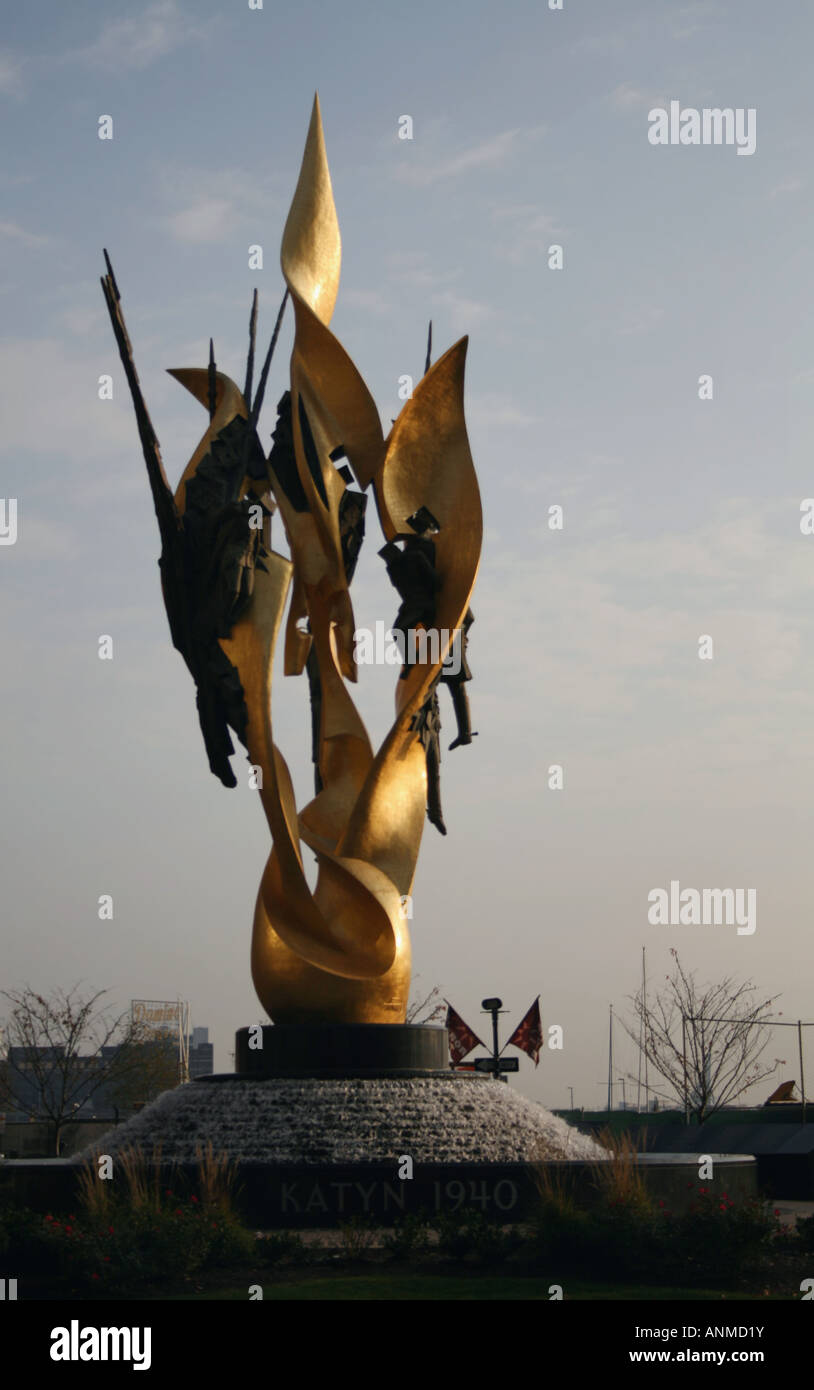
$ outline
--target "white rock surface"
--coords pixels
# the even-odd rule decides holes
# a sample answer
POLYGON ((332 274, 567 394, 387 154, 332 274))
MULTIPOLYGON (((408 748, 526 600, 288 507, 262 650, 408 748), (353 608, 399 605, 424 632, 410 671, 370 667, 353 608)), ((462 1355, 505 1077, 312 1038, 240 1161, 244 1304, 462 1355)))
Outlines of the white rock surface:
POLYGON ((459 1163, 524 1162, 539 1158, 588 1159, 606 1157, 605 1150, 541 1106, 489 1078, 438 1076, 409 1079, 272 1079, 255 1081, 195 1082, 165 1093, 126 1123, 110 1131, 94 1145, 94 1152, 114 1153, 127 1145, 140 1145, 146 1157, 160 1144, 163 1160, 194 1160, 197 1146, 211 1141, 215 1150, 245 1162, 302 1163, 392 1162, 405 1153, 419 1163, 459 1163))

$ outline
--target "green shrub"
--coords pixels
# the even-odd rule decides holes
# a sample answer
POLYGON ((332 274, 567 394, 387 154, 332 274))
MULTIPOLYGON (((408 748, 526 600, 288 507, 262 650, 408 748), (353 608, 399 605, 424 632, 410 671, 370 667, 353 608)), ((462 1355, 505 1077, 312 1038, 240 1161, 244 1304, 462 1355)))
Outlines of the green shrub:
POLYGON ((257 1245, 256 1252, 263 1264, 272 1266, 283 1263, 304 1263, 308 1257, 308 1250, 297 1232, 279 1231, 257 1237, 257 1245))
POLYGON ((429 1246, 429 1220, 425 1214, 406 1213, 396 1218, 393 1230, 384 1239, 383 1245, 386 1252, 394 1259, 406 1260, 424 1254, 429 1246))
POLYGON ((520 1246, 522 1237, 513 1230, 508 1230, 488 1220, 482 1212, 464 1209, 451 1212, 439 1212, 433 1223, 438 1234, 438 1249, 440 1254, 454 1260, 468 1260, 485 1265, 493 1265, 501 1263, 520 1246))
POLYGON ((701 1286, 726 1284, 734 1286, 767 1270, 772 1259, 789 1245, 775 1216, 758 1199, 736 1203, 727 1194, 719 1195, 699 1185, 689 1210, 673 1216, 662 1201, 656 1204, 631 1176, 632 1167, 623 1172, 623 1184, 609 1166, 604 1202, 583 1204, 558 1182, 541 1183, 541 1191, 525 1251, 532 1264, 560 1272, 623 1279, 630 1276, 654 1282, 701 1286))
POLYGON ((29 1268, 38 1273, 51 1271, 64 1277, 74 1290, 125 1292, 139 1287, 184 1281, 205 1266, 223 1268, 250 1263, 256 1255, 256 1239, 228 1209, 204 1206, 196 1196, 181 1199, 168 1189, 158 1205, 153 1202, 132 1206, 125 1198, 111 1199, 103 1213, 95 1209, 68 1218, 29 1214, 30 1221, 21 1246, 29 1268))
POLYGON ((759 1199, 746 1199, 737 1204, 726 1194, 717 1194, 710 1188, 699 1186, 689 1209, 680 1215, 666 1218, 669 1235, 667 1251, 673 1274, 691 1282, 716 1283, 736 1281, 757 1273, 763 1266, 778 1244, 783 1231, 776 1216, 759 1199))
POLYGON ((339 1224, 339 1231, 342 1250, 345 1257, 349 1259, 359 1259, 365 1256, 374 1244, 376 1233, 376 1227, 371 1217, 367 1215, 356 1214, 346 1222, 339 1224))
POLYGON ((24 1207, 5 1207, 0 1212, 0 1255, 9 1269, 13 1264, 13 1275, 24 1274, 40 1274, 53 1268, 53 1257, 47 1224, 41 1214, 24 1207))
POLYGON ((118 1157, 119 1182, 100 1178, 95 1162, 85 1162, 78 1176, 78 1218, 40 1218, 51 1267, 63 1275, 72 1286, 90 1290, 125 1292, 140 1286, 183 1282, 206 1266, 223 1268, 250 1263, 258 1255, 255 1235, 244 1228, 232 1207, 234 1169, 209 1146, 206 1152, 199 1151, 197 1168, 192 1183, 176 1172, 167 1187, 166 1166, 162 1167, 160 1150, 154 1150, 150 1160, 137 1148, 127 1148, 118 1157))
POLYGON ((540 1200, 534 1216, 526 1249, 533 1263, 567 1273, 577 1272, 604 1275, 646 1274, 657 1271, 663 1255, 664 1238, 659 1217, 649 1205, 632 1194, 627 1200, 613 1199, 603 1206, 580 1207, 572 1198, 557 1194, 540 1200))
POLYGON ((796 1224, 795 1238, 798 1244, 804 1252, 809 1253, 814 1252, 814 1215, 806 1217, 799 1217, 796 1224))
POLYGON ((633 1196, 628 1200, 611 1201, 608 1206, 592 1212, 588 1227, 587 1254, 593 1268, 604 1274, 650 1278, 657 1278, 664 1262, 667 1238, 664 1218, 657 1214, 649 1204, 633 1196))

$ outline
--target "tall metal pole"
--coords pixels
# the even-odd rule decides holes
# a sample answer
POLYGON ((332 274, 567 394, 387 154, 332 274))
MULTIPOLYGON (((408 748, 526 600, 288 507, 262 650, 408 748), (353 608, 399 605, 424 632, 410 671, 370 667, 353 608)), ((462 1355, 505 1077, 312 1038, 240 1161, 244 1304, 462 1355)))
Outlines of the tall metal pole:
POLYGON ((484 1011, 490 1013, 492 1017, 493 1047, 492 1064, 494 1068, 492 1072, 493 1079, 498 1081, 502 1078, 498 1068, 499 1055, 498 1032, 498 1015, 502 1008, 502 1000, 496 997, 491 997, 481 1001, 481 1006, 484 1011))
POLYGON ((684 1104, 685 1120, 685 1124, 689 1125, 689 1099, 686 1044, 686 1016, 682 1011, 682 1048, 683 1070, 684 1104))
POLYGON ((609 1010, 609 1045, 608 1078, 607 1107, 608 1113, 612 1112, 613 1067, 613 1007, 610 1003, 609 1010))
POLYGON ((649 1111, 649 1063, 647 1047, 647 988, 646 965, 646 948, 642 947, 642 954, 643 987, 644 1009, 644 1031, 645 1039, 644 1072, 645 1107, 649 1111))
POLYGON ((802 1031, 802 1021, 798 1020, 797 1024, 798 1038, 798 1044, 800 1068, 800 1084, 802 1100, 802 1124, 806 1125, 806 1101, 803 1054, 802 1031))
POLYGON ((570 1095, 570 1108, 573 1113, 574 1107, 574 1102, 573 1098, 574 1096, 574 1090, 573 1086, 568 1086, 567 1089, 569 1089, 570 1095))
POLYGON ((493 1079, 497 1081, 500 1077, 497 1068, 497 1063, 499 1055, 498 1036, 498 1015, 499 1011, 496 1007, 491 1010, 492 1016, 493 1042, 493 1055, 495 1062, 495 1069, 493 1073, 493 1079))
MULTIPOLYGON (((636 1109, 638 1113, 641 1109, 641 1090, 642 1068, 642 1046, 644 1026, 643 1017, 644 1001, 644 996, 642 991, 642 1008, 640 1011, 640 1017, 639 1038, 638 1045, 639 1049, 637 1075, 636 1109)), ((642 978, 644 984, 644 946, 642 949, 642 978)))

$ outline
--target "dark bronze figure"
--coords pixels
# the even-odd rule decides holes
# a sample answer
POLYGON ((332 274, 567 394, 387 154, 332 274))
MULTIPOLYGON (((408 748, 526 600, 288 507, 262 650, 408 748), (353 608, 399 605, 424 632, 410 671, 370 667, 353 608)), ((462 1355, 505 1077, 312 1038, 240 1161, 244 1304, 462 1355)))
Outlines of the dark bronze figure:
POLYGON ((401 652, 403 665, 401 678, 405 679, 408 674, 410 649, 409 634, 421 626, 428 630, 434 628, 436 613, 436 596, 443 585, 435 566, 435 545, 425 532, 419 535, 401 534, 377 552, 385 561, 388 575, 402 600, 391 630, 401 652), (399 548, 398 541, 404 541, 404 550, 399 548))
POLYGON ((440 790, 440 765, 441 757, 440 742, 441 722, 436 679, 423 706, 415 717, 412 727, 419 733, 419 737, 425 752, 427 771, 427 817, 443 836, 447 833, 443 819, 440 790))
POLYGON ((473 678, 467 659, 468 631, 474 621, 474 616, 470 607, 465 615, 461 629, 455 640, 459 647, 460 664, 458 671, 452 672, 443 667, 439 679, 449 688, 457 725, 457 736, 449 746, 450 750, 462 745, 470 744, 474 735, 471 726, 471 719, 467 692, 464 685, 473 678))

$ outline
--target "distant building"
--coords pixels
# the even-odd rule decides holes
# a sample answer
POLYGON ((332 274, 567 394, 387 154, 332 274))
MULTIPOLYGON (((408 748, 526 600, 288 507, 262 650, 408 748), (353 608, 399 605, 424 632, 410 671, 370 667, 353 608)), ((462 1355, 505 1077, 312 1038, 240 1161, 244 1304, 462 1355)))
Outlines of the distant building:
POLYGON ((189 1054, 189 1074, 191 1079, 201 1076, 212 1075, 214 1068, 214 1049, 208 1038, 208 1027, 193 1027, 191 1036, 189 1054))
MULTIPOLYGON (((31 1048, 13 1046, 8 1049, 8 1082, 11 1093, 7 1114, 9 1120, 19 1120, 47 1113, 60 1108, 58 1102, 63 1082, 62 1069, 59 1064, 64 1055, 63 1049, 41 1047, 31 1048), (36 1054, 37 1068, 33 1067, 34 1058, 31 1054, 36 1054), (50 1062, 54 1066, 48 1071, 50 1062)), ((97 1064, 94 1057, 76 1057, 71 1067, 70 1090, 74 1097, 71 1112, 74 1119, 116 1119, 116 1107, 107 1093, 107 1086, 95 1083, 94 1069, 97 1064), (82 1070, 87 1069, 87 1080, 82 1079, 82 1070)), ((106 1058, 115 1053, 116 1047, 104 1047, 101 1055, 106 1058)))
MULTIPOLYGON (((64 1055, 62 1050, 44 1047, 30 1048, 12 1046, 8 1048, 6 1077, 11 1094, 5 1103, 6 1118, 12 1122, 45 1115, 60 1109, 57 1103, 63 1082, 62 1069, 58 1062, 64 1055), (36 1054, 37 1068, 32 1065, 35 1058, 31 1054, 36 1054)), ((96 1081, 98 1058, 77 1056, 71 1064, 70 1089, 72 1096, 71 1115, 74 1120, 119 1120, 122 1111, 129 1108, 129 1101, 115 1099, 116 1085, 96 1081), (81 1076, 85 1069, 88 1075, 86 1080, 81 1076)), ((189 1078, 213 1074, 214 1050, 208 1039, 208 1027, 195 1027, 192 1032, 189 1054, 189 1078)), ((159 1032, 154 1041, 174 1057, 177 1053, 177 1040, 168 1029, 163 1037, 159 1032)), ((106 1060, 115 1055, 119 1047, 113 1045, 101 1048, 101 1055, 106 1060)))

